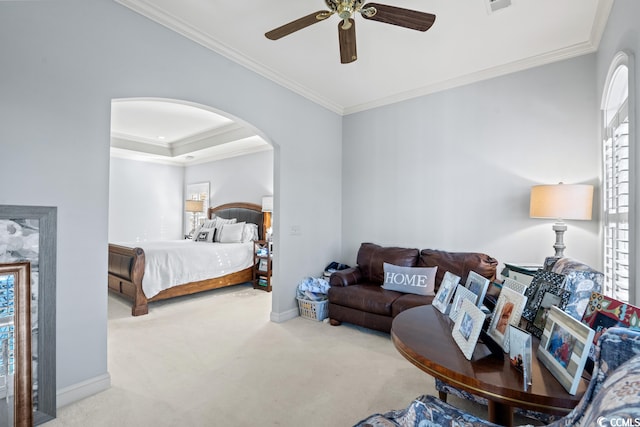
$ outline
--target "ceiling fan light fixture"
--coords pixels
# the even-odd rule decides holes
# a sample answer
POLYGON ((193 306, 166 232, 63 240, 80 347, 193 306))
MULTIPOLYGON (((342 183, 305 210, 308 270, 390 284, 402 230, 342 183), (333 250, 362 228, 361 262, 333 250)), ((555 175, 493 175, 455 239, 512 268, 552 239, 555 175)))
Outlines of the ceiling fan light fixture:
MULTIPOLYGON (((334 14, 339 15, 338 31, 341 63, 346 64, 357 60, 354 14, 359 12, 364 19, 380 22, 423 32, 428 30, 434 24, 436 16, 429 13, 382 4, 376 3, 363 4, 365 0, 324 0, 330 11, 318 11, 290 22, 265 33, 265 37, 271 40, 276 40, 324 20, 334 14)), ((484 0, 488 1, 512 1, 510 0, 484 0)))
POLYGON ((366 8, 361 10, 361 14, 366 17, 369 18, 373 17, 377 12, 377 9, 374 7, 368 7, 366 8))
POLYGON ((340 3, 337 10, 338 15, 341 19, 346 20, 347 20, 352 16, 353 12, 353 8, 351 3, 347 1, 340 3))

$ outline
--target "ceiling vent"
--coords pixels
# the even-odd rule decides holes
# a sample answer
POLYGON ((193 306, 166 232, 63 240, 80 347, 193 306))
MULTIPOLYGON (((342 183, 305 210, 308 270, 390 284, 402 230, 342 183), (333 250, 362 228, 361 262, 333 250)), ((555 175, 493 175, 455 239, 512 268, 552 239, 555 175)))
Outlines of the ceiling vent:
POLYGON ((487 9, 488 13, 490 14, 500 9, 506 8, 507 7, 511 5, 511 0, 484 0, 486 1, 487 9))

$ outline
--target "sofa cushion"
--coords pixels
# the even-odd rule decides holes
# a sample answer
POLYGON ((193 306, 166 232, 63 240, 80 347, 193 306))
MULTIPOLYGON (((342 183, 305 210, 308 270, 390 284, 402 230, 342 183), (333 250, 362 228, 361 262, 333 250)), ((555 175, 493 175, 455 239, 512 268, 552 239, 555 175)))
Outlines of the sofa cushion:
POLYGON ((361 271, 364 281, 375 283, 381 285, 384 280, 384 274, 383 263, 386 262, 393 265, 411 267, 416 266, 419 254, 419 249, 412 249, 396 247, 384 247, 371 243, 362 243, 357 256, 357 264, 361 271))
POLYGON ((392 307, 392 316, 395 317, 400 313, 408 309, 419 306, 431 304, 435 296, 431 295, 426 296, 422 295, 408 294, 404 294, 393 302, 392 307))
POLYGON ((384 273, 384 282, 382 286, 384 289, 413 294, 422 295, 435 295, 434 289, 435 275, 438 267, 404 267, 386 263, 383 263, 384 273))
POLYGON ((482 276, 495 281, 498 261, 486 254, 473 252, 451 252, 429 249, 423 249, 420 253, 420 257, 418 261, 418 266, 432 267, 437 266, 438 270, 436 275, 435 286, 435 291, 437 291, 445 273, 449 271, 457 276, 461 277, 461 283, 466 283, 467 277, 470 271, 474 271, 482 276))
POLYGON ((368 284, 360 284, 343 287, 339 286, 329 288, 328 297, 330 303, 348 307, 366 312, 390 316, 392 311, 391 308, 394 301, 403 294, 395 291, 386 290, 376 284, 370 283, 368 284))

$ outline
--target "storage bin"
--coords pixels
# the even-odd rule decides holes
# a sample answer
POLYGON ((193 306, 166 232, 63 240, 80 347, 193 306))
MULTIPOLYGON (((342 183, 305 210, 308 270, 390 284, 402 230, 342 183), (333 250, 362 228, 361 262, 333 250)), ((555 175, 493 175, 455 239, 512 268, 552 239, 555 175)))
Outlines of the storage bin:
POLYGON ((328 300, 318 301, 314 301, 297 298, 299 309, 300 316, 309 319, 313 320, 320 321, 324 320, 328 315, 328 300))

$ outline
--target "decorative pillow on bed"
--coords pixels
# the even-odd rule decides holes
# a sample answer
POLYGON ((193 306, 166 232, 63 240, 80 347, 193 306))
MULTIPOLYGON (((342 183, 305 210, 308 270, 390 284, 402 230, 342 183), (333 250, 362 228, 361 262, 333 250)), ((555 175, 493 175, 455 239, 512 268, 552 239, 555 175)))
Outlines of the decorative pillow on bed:
POLYGON ((246 223, 244 226, 242 237, 242 242, 247 242, 251 241, 258 240, 259 236, 258 235, 258 228, 257 224, 250 223, 246 223))
POLYGON ((237 223, 237 219, 235 218, 227 219, 219 217, 216 217, 212 220, 216 222, 214 222, 214 226, 218 231, 216 235, 215 241, 218 243, 221 235, 221 230, 225 224, 233 224, 237 223))
MULTIPOLYGON (((198 237, 201 231, 206 231, 215 227, 215 222, 216 222, 215 218, 213 219, 203 221, 205 222, 201 225, 197 226, 194 232, 191 236, 191 239, 195 241, 201 241, 203 240, 198 240, 198 237)), ((211 242, 214 240, 208 240, 211 242)))
POLYGON ((220 228, 219 237, 219 243, 241 243, 242 239, 245 222, 241 222, 239 223, 231 223, 225 224, 220 228))
POLYGON ((202 228, 200 230, 195 238, 196 243, 197 242, 213 242, 215 238, 217 230, 217 229, 213 228, 207 229, 202 228))
POLYGON ((420 295, 427 295, 434 296, 435 278, 437 267, 403 267, 387 263, 383 263, 384 273, 384 281, 382 288, 389 290, 393 290, 405 293, 410 293, 420 295))

